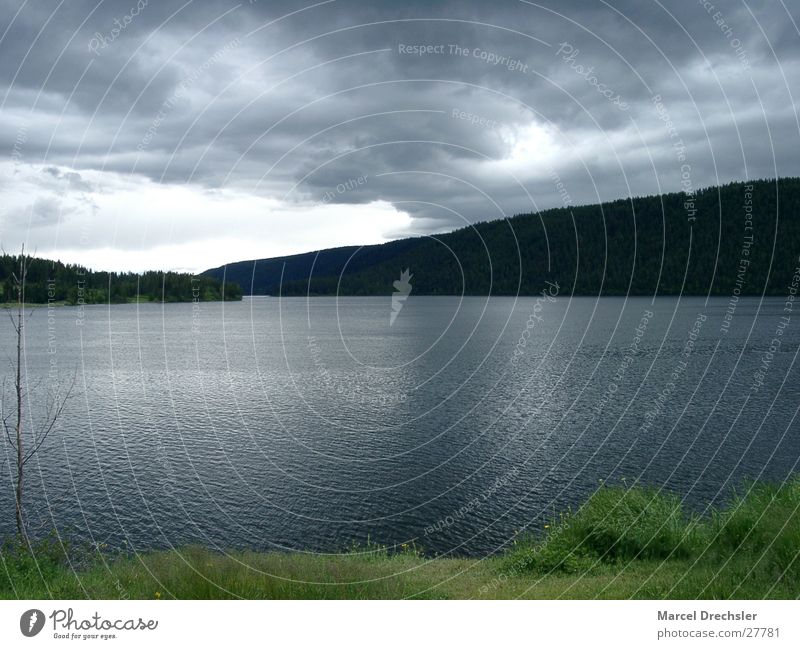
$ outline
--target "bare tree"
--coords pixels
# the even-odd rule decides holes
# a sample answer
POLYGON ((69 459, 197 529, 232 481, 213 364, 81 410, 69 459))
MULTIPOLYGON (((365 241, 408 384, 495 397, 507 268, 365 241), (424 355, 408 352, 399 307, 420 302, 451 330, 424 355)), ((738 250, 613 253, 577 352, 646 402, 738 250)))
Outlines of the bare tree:
POLYGON ((27 463, 38 452, 61 417, 75 382, 75 378, 64 394, 57 393, 46 399, 45 412, 39 423, 35 426, 30 416, 31 444, 26 448, 24 432, 26 396, 22 363, 22 349, 24 344, 25 308, 25 285, 28 269, 28 258, 25 254, 23 245, 19 258, 18 269, 12 276, 17 299, 16 320, 13 313, 9 314, 16 337, 16 359, 11 363, 13 372, 15 405, 9 413, 5 407, 6 387, 4 379, 2 389, 2 402, 0 406, 5 434, 16 455, 15 510, 16 525, 19 536, 26 537, 23 511, 24 479, 24 468, 27 463))

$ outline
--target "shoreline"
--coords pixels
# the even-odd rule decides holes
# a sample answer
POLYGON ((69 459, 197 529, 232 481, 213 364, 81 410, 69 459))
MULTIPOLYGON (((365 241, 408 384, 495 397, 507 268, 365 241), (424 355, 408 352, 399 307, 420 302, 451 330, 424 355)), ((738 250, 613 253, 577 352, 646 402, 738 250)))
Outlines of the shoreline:
MULTIPOLYGON (((248 299, 269 299, 350 298, 387 298, 392 297, 390 293, 363 295, 359 294, 261 295, 242 295, 241 298, 220 300, 183 300, 173 301, 151 300, 131 300, 123 302, 100 302, 68 303, 63 301, 35 303, 24 303, 23 308, 98 306, 112 306, 138 304, 159 304, 230 303, 241 302, 248 299)), ((616 294, 600 295, 575 293, 558 297, 562 299, 582 298, 599 299, 611 298, 618 299, 670 299, 696 298, 700 299, 717 298, 731 298, 726 294, 696 294, 692 293, 674 294, 661 294, 654 296, 650 294, 616 294)), ((541 297, 540 294, 462 294, 431 294, 419 293, 409 297, 420 298, 479 298, 483 297, 512 299, 541 297)), ((780 293, 750 294, 740 293, 739 298, 751 298, 766 299, 779 298, 785 302, 785 295, 780 293)), ((19 305, 15 302, 0 303, 0 309, 13 309, 19 305)))
POLYGON ((630 599, 795 599, 800 591, 800 503, 800 475, 781 483, 753 482, 723 508, 701 517, 684 512, 679 495, 650 487, 600 486, 579 509, 558 515, 535 534, 516 536, 503 554, 479 558, 429 556, 412 542, 389 548, 369 543, 337 554, 316 554, 300 550, 284 552, 228 551, 195 546, 149 551, 107 551, 102 544, 89 550, 67 552, 55 537, 34 543, 31 548, 6 542, 0 552, 6 570, 0 573, 0 599, 214 599, 235 598, 258 599, 630 599))
MULTIPOLYGON (((232 299, 230 300, 192 300, 172 301, 150 300, 133 300, 122 302, 96 302, 70 303, 62 301, 38 303, 22 303, 22 309, 35 308, 66 307, 107 306, 154 304, 184 304, 232 302, 241 302, 243 299, 232 299)), ((13 309, 19 306, 15 301, 10 303, 0 303, 0 308, 5 309, 13 309)))

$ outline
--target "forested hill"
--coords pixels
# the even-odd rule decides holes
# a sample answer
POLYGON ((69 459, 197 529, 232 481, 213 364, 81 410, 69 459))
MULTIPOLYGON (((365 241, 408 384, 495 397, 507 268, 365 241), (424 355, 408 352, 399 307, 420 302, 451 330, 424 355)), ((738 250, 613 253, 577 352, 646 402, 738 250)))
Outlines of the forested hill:
MULTIPOLYGON (((231 283, 224 284, 215 278, 181 273, 151 271, 139 274, 92 271, 77 265, 66 265, 61 262, 29 257, 24 299, 26 303, 46 303, 50 300, 71 304, 88 304, 141 302, 181 302, 223 300, 240 300, 242 293, 238 285, 231 283)), ((17 295, 12 274, 18 272, 20 257, 3 254, 0 258, 0 303, 16 302, 17 295)))
POLYGON ((651 294, 785 294, 800 263, 800 178, 738 182, 701 190, 692 195, 678 193, 618 200, 600 204, 553 209, 475 225, 431 238, 412 238, 374 246, 337 248, 287 257, 241 262, 206 271, 204 275, 238 283, 246 294, 291 295, 390 295, 403 269, 410 269, 413 294, 539 294, 547 281, 559 283, 561 292, 589 295, 651 294))

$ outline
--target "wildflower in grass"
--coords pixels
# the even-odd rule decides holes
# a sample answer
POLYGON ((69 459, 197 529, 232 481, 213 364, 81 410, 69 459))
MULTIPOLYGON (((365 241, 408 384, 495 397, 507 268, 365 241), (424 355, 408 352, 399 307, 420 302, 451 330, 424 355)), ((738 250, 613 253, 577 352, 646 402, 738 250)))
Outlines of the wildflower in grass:
POLYGON ((160 599, 161 598, 161 594, 160 591, 156 591, 155 594, 156 599, 160 599))

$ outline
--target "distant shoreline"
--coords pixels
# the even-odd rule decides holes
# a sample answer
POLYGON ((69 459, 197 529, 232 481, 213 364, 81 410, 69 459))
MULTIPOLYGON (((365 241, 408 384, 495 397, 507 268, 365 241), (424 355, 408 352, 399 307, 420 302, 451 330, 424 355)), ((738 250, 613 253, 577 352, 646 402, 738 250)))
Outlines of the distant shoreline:
MULTIPOLYGON (((190 300, 166 301, 156 300, 133 300, 122 302, 99 302, 69 303, 64 301, 28 303, 23 303, 22 308, 74 307, 97 306, 113 306, 139 304, 187 304, 202 303, 200 304, 227 302, 240 302, 241 298, 236 300, 202 300, 198 301, 190 300)), ((13 309, 19 306, 17 302, 7 302, 5 303, 0 303, 0 308, 7 309, 13 309)))
MULTIPOLYGON (((666 293, 654 295, 649 293, 611 294, 601 294, 576 293, 560 295, 558 299, 583 298, 642 298, 646 299, 661 298, 730 298, 728 294, 714 293, 709 294, 687 293, 666 293)), ((357 294, 342 293, 340 294, 309 294, 305 295, 299 294, 277 295, 243 295, 242 299, 262 298, 283 299, 332 298, 391 298, 391 293, 361 295, 357 294)), ((482 297, 503 298, 538 298, 540 294, 532 293, 508 294, 503 293, 487 294, 472 293, 458 294, 438 294, 421 293, 409 295, 409 298, 464 298, 471 297, 478 298, 482 297)), ((739 293, 738 298, 778 298, 785 299, 785 295, 777 293, 739 293)))
MULTIPOLYGON (((293 299, 326 298, 332 299, 341 298, 390 298, 392 294, 355 295, 351 294, 271 295, 242 295, 241 299, 231 300, 202 300, 198 302, 190 300, 172 301, 146 300, 119 302, 98 302, 79 304, 60 301, 51 303, 24 303, 22 308, 101 306, 113 306, 137 304, 190 304, 197 303, 201 304, 241 302, 246 299, 293 299)), ((602 295, 577 293, 563 295, 560 299, 583 298, 644 298, 649 299, 658 298, 717 298, 722 299, 730 296, 720 294, 696 294, 692 293, 674 294, 659 294, 654 296, 650 294, 612 294, 602 295)), ((536 298, 537 294, 462 294, 419 294, 412 297, 437 298, 487 297, 496 298, 536 298)), ((749 294, 741 293, 740 298, 776 298, 785 299, 780 293, 749 294)), ((0 309, 12 309, 18 306, 16 302, 0 303, 0 309)))

